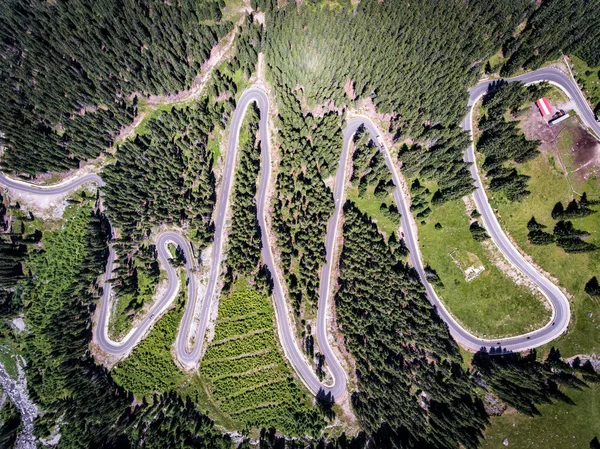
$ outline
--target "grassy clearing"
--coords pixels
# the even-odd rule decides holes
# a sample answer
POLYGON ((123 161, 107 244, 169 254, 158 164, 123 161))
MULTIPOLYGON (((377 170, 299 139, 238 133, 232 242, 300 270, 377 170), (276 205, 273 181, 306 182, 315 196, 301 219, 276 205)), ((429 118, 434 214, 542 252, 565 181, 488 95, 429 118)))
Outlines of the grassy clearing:
POLYGON ((579 391, 572 389, 567 390, 566 394, 575 402, 576 406, 562 402, 558 402, 552 405, 542 405, 538 407, 541 413, 538 417, 530 417, 517 413, 506 413, 499 417, 493 417, 490 424, 485 433, 485 439, 482 444, 483 449, 505 447, 501 444, 506 437, 509 442, 509 446, 521 449, 535 449, 539 448, 556 449, 576 449, 587 448, 591 439, 596 436, 600 435, 600 385, 590 384, 590 388, 579 391))
POLYGON ((463 369, 467 371, 471 368, 471 362, 473 358, 474 354, 474 353, 467 350, 459 346, 459 350, 461 354, 462 362, 463 369))
MULTIPOLYGON (((135 130, 135 135, 144 135, 148 133, 147 127, 148 123, 152 120, 157 118, 164 112, 171 112, 174 106, 171 104, 164 104, 157 106, 148 113, 142 120, 135 130)), ((146 107, 139 106, 140 112, 145 112, 143 111, 148 108, 146 107)))
POLYGON ((234 22, 234 23, 238 21, 244 13, 243 9, 244 5, 244 0, 225 0, 225 7, 222 12, 223 12, 222 22, 226 20, 234 22))
MULTIPOLYGON (((348 199, 355 203, 361 212, 365 213, 371 217, 376 222, 379 229, 385 233, 388 237, 399 228, 400 223, 396 223, 381 212, 380 207, 382 202, 374 196, 374 186, 369 185, 365 194, 361 197, 358 193, 358 187, 354 186, 350 186, 347 190, 347 195, 348 199)), ((388 194, 385 201, 385 204, 389 205, 391 204, 395 205, 395 203, 392 195, 388 194)))
POLYGON ((502 56, 502 49, 499 49, 496 53, 489 58, 489 63, 492 70, 492 73, 497 73, 506 60, 507 59, 502 56))
MULTIPOLYGON (((552 104, 560 103, 564 103, 569 101, 569 99, 565 93, 561 90, 553 86, 551 86, 545 96, 550 102, 552 104)), ((529 108, 530 104, 529 101, 523 105, 521 109, 529 108)))
POLYGON ((212 156, 212 161, 214 165, 221 155, 221 132, 217 131, 213 131, 213 134, 209 138, 207 145, 207 148, 212 156))
MULTIPOLYGON (((533 295, 527 287, 518 285, 493 263, 490 251, 473 239, 469 230, 470 220, 462 200, 454 200, 434 208, 426 223, 419 223, 419 237, 421 249, 424 259, 438 274, 444 284, 444 288, 436 287, 436 292, 455 317, 469 329, 478 335, 488 338, 518 334, 536 329, 548 321, 550 316, 541 299, 533 295), (476 267, 481 265, 485 268, 477 277, 467 282, 463 271, 470 266, 476 267), (441 223, 442 229, 436 229, 435 223, 441 223)), ((494 252, 501 260, 505 262, 501 255, 494 252)), ((487 245, 494 245, 489 239, 487 245)))
POLYGON ((0 345, 0 362, 7 372, 10 377, 15 378, 18 376, 17 363, 16 357, 17 355, 13 346, 10 342, 0 345))
POLYGON ((573 65, 572 71, 578 82, 588 96, 588 98, 593 105, 593 109, 600 107, 600 67, 593 68, 588 66, 586 62, 574 56, 569 56, 573 65))
MULTIPOLYGON (((129 330, 135 318, 144 305, 151 302, 156 288, 155 280, 147 275, 143 270, 138 270, 138 280, 140 291, 140 295, 128 294, 122 295, 116 299, 116 307, 113 313, 110 314, 109 323, 109 331, 111 336, 118 337, 129 330)), ((165 276, 162 271, 159 279, 165 276)))
MULTIPOLYGON (((546 271, 559 280, 560 286, 566 288, 572 296, 571 302, 572 320, 568 333, 551 344, 558 347, 563 355, 588 354, 600 350, 600 333, 597 329, 600 324, 600 304, 584 292, 585 283, 594 275, 598 275, 600 271, 600 251, 580 254, 568 254, 555 245, 541 246, 528 244, 526 223, 533 216, 551 230, 556 222, 551 217, 552 208, 557 201, 565 203, 578 196, 573 193, 569 180, 574 190, 578 192, 586 191, 589 198, 597 198, 600 194, 599 180, 593 176, 584 181, 577 176, 565 175, 561 166, 561 160, 572 173, 575 155, 570 151, 572 144, 571 130, 567 128, 561 134, 557 147, 558 151, 543 153, 533 160, 518 166, 519 171, 531 177, 528 183, 528 188, 532 193, 519 202, 510 202, 502 195, 490 195, 490 202, 496 211, 503 229, 511 235, 521 249, 546 271)), ((600 245, 600 216, 596 214, 572 220, 575 227, 590 232, 591 236, 587 241, 600 245)), ((570 119, 569 127, 576 126, 576 122, 570 119)))
POLYGON ((209 403, 219 423, 227 428, 255 428, 272 426, 289 435, 319 434, 324 422, 311 405, 311 399, 292 374, 281 352, 274 326, 274 310, 268 298, 248 289, 248 285, 237 285, 232 294, 221 299, 214 337, 201 363, 199 378, 194 380, 186 389, 186 393, 198 402, 209 403))
POLYGON ((185 297, 185 290, 178 297, 175 308, 169 311, 156 323, 148 336, 136 347, 131 355, 124 361, 115 366, 111 373, 116 382, 139 397, 147 397, 156 392, 165 392, 172 391, 183 383, 186 377, 175 364, 171 352, 171 347, 174 343, 183 312, 185 297))

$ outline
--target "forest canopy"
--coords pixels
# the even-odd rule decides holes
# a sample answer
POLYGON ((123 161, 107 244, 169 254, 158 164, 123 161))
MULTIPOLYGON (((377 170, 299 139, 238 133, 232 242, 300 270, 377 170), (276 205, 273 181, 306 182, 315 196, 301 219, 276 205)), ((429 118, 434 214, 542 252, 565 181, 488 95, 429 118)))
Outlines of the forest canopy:
POLYGON ((137 96, 172 93, 189 88, 219 38, 231 30, 231 22, 206 25, 207 20, 220 20, 222 0, 199 2, 187 0, 170 3, 157 0, 102 0, 90 2, 84 0, 30 1, 25 8, 20 0, 6 0, 0 9, 0 107, 3 112, 0 117, 5 153, 1 163, 4 169, 19 173, 34 174, 51 170, 64 170, 77 167, 80 161, 97 157, 103 150, 112 145, 121 127, 130 123, 137 112, 137 96))
MULTIPOLYGON (((345 358, 349 387, 344 411, 322 390, 313 398, 293 373, 280 346, 272 301, 272 275, 261 260, 262 245, 272 241, 300 341, 322 382, 329 374, 311 327, 319 300, 327 228, 335 206, 332 189, 349 114, 374 110, 394 143, 392 155, 406 176, 412 197, 411 214, 425 221, 437 204, 468 195, 475 188, 463 155, 471 137, 459 126, 467 111, 468 92, 494 59, 502 77, 535 68, 566 53, 584 59, 591 67, 600 65, 600 0, 475 0, 450 2, 441 0, 224 1, 220 0, 3 0, 0 18, 0 170, 30 180, 39 175, 46 180, 105 154, 98 162, 104 185, 96 196, 79 193, 65 200, 65 220, 41 220, 1 193, 0 204, 0 349, 13 348, 24 357, 29 396, 42 410, 35 422, 35 436, 48 438, 60 431, 59 448, 232 448, 231 430, 237 447, 288 448, 349 449, 406 448, 476 449, 489 422, 490 397, 529 415, 538 415, 538 406, 560 401, 571 405, 566 389, 584 389, 599 379, 590 362, 564 362, 554 348, 546 358, 481 351, 468 364, 408 262, 398 210, 390 195, 395 188, 378 143, 359 131, 353 141, 348 185, 358 193, 344 205, 332 285, 334 337, 345 358), (175 306, 160 316, 130 357, 107 370, 93 355, 92 329, 111 241, 117 253, 115 272, 108 275, 124 319, 123 332, 157 293, 161 275, 153 237, 165 228, 184 233, 198 259, 196 276, 206 275, 202 252, 214 239, 213 215, 224 162, 225 132, 242 90, 260 78, 263 73, 269 97, 273 164, 267 234, 259 228, 256 201, 262 151, 267 147, 257 132, 262 112, 252 103, 241 126, 235 174, 226 225, 214 328, 199 373, 184 373, 171 354, 183 313, 187 280, 183 275, 175 306), (206 89, 182 102, 182 92, 197 86, 213 49, 206 89), (222 46, 225 36, 235 36, 229 51, 222 46), (26 332, 14 330, 17 318, 26 324, 26 332), (345 412, 357 418, 345 428, 345 412), (375 208, 359 207, 370 200, 375 208)), ((491 188, 516 201, 527 196, 527 177, 512 166, 536 157, 538 142, 527 140, 510 117, 544 90, 499 82, 484 97, 477 144, 491 188)), ((549 220, 527 222, 528 239, 535 245, 556 245, 564 252, 598 254, 596 245, 586 242, 591 232, 571 221, 597 212, 597 205, 583 195, 580 200, 556 203, 549 220)), ((0 445, 13 446, 22 423, 18 408, 8 400, 0 409, 0 445)), ((480 241, 490 238, 480 219, 470 224, 470 237, 480 241)), ((597 275, 581 286, 594 301, 600 294, 597 275)), ((435 270, 427 265, 424 276, 437 288, 443 285, 435 270)), ((173 264, 184 265, 181 249, 173 248, 173 264)))

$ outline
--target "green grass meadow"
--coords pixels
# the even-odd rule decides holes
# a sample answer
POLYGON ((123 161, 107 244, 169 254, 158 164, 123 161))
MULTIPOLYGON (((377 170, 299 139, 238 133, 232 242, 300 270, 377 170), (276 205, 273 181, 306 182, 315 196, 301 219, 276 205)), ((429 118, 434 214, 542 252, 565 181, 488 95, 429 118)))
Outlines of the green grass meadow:
MULTIPOLYGON (((385 233, 388 237, 399 229, 400 224, 395 222, 386 216, 380 211, 381 201, 374 196, 374 187, 370 185, 367 188, 366 192, 363 196, 359 196, 358 187, 350 186, 347 190, 347 195, 348 199, 355 203, 360 210, 368 215, 376 222, 379 229, 385 233)), ((396 205, 392 195, 388 194, 386 198, 385 204, 390 205, 396 205)))
MULTIPOLYGON (((553 244, 545 246, 531 245, 528 241, 526 224, 533 215, 538 222, 548 226, 551 231, 556 222, 551 216, 552 209, 557 201, 567 202, 574 198, 580 198, 572 190, 581 193, 585 190, 590 198, 598 198, 600 194, 599 180, 593 176, 584 181, 577 176, 573 176, 574 167, 573 154, 570 150, 572 145, 572 138, 567 128, 561 135, 556 146, 556 151, 541 154, 533 160, 518 166, 519 171, 531 177, 528 183, 528 188, 532 193, 519 202, 510 202, 501 194, 489 195, 490 202, 496 211, 501 224, 524 252, 532 257, 534 262, 556 279, 561 287, 567 290, 571 297, 572 321, 567 334, 552 343, 566 356, 578 354, 588 354, 600 351, 600 304, 584 292, 585 283, 594 275, 600 275, 600 251, 578 254, 570 254, 553 244), (570 174, 566 176, 561 166, 561 160, 570 174)), ((571 220, 575 227, 589 232, 590 236, 586 241, 600 246, 600 212, 586 217, 571 220)))
MULTIPOLYGON (((445 287, 435 287, 436 292, 450 312, 467 328, 479 336, 490 338, 520 334, 538 328, 549 320, 550 314, 540 297, 533 295, 528 287, 518 285, 490 260, 490 253, 481 243, 474 240, 469 230, 470 220, 463 201, 458 199, 433 207, 433 211, 424 224, 419 222, 419 239, 424 261, 436 270, 445 287), (469 266, 481 266, 485 268, 477 277, 467 282, 463 270, 469 266), (436 229, 435 223, 441 223, 442 229, 436 229)), ((489 245, 494 244, 488 239, 489 245)))
POLYGON ((587 449, 592 438, 600 435, 600 385, 590 384, 590 388, 579 390, 569 389, 566 393, 576 405, 572 405, 562 402, 538 406, 542 416, 531 417, 515 412, 505 413, 501 416, 491 418, 491 424, 487 429, 481 447, 485 449, 504 448, 503 444, 504 438, 508 439, 509 448, 528 449, 587 449))

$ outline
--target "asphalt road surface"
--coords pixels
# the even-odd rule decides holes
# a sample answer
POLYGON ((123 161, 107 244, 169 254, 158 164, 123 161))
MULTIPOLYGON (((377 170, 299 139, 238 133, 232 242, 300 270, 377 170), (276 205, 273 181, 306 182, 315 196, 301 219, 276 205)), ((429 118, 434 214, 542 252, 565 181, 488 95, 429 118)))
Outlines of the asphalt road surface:
POLYGON ((194 259, 186 239, 174 232, 164 232, 158 236, 156 244, 160 264, 167 274, 167 290, 153 306, 151 312, 119 342, 112 341, 108 335, 108 323, 112 304, 111 295, 112 285, 110 281, 115 257, 115 252, 111 245, 109 252, 109 256, 106 268, 106 278, 100 305, 100 310, 98 318, 98 323, 94 331, 96 342, 106 353, 118 355, 125 354, 132 350, 161 314, 165 312, 176 297, 180 287, 176 269, 168 262, 172 256, 168 249, 169 242, 180 247, 184 252, 186 263, 188 291, 188 310, 191 304, 195 304, 196 290, 195 278, 190 274, 194 267, 194 259))
MULTIPOLYGON (((385 145, 380 145, 378 129, 366 118, 353 118, 343 132, 344 141, 334 187, 335 211, 328 225, 326 243, 327 259, 321 275, 316 334, 320 350, 324 354, 333 379, 331 385, 321 383, 296 342, 282 283, 279 277, 266 231, 267 193, 271 175, 268 123, 268 96, 259 88, 250 88, 242 95, 232 118, 222 185, 217 206, 211 270, 199 317, 194 317, 197 297, 197 288, 193 274, 195 258, 188 242, 176 232, 166 232, 159 235, 157 241, 159 261, 167 272, 168 289, 153 307, 148 316, 119 343, 108 339, 107 330, 111 304, 111 285, 109 281, 116 253, 111 246, 107 266, 107 273, 95 337, 101 348, 108 353, 123 354, 131 350, 173 301, 179 289, 179 281, 176 270, 170 265, 167 245, 170 241, 183 249, 186 260, 188 294, 189 298, 177 338, 176 347, 179 359, 186 364, 196 366, 201 358, 202 344, 211 312, 211 304, 220 275, 227 212, 236 163, 239 132, 248 104, 256 102, 260 110, 261 172, 257 202, 258 218, 263 238, 262 257, 273 278, 275 308, 280 339, 286 356, 308 389, 314 393, 322 389, 336 397, 343 395, 346 387, 346 376, 330 346, 327 337, 327 305, 331 295, 330 281, 339 220, 344 200, 344 185, 350 141, 358 129, 364 126, 383 153, 396 186, 394 197, 402 217, 401 221, 405 242, 410 251, 410 261, 424 283, 428 297, 441 317, 448 325, 451 333, 458 342, 474 350, 499 346, 508 350, 519 351, 542 345, 556 338, 566 330, 570 317, 569 301, 557 287, 537 272, 520 254, 503 232, 489 204, 475 165, 470 168, 477 188, 474 195, 478 210, 482 213, 483 222, 494 242, 509 261, 531 279, 548 299, 553 309, 552 320, 542 328, 525 335, 505 339, 487 340, 477 338, 461 327, 445 308, 426 279, 416 236, 414 222, 400 185, 400 178, 385 145), (190 330, 194 319, 198 319, 198 329, 192 336, 190 330)), ((600 128, 577 86, 565 75, 555 69, 542 69, 508 80, 532 83, 547 80, 557 85, 575 102, 577 111, 587 126, 600 136, 600 128)), ((38 186, 9 178, 0 172, 0 184, 17 190, 40 195, 53 195, 68 192, 90 182, 103 186, 102 180, 94 174, 52 186, 38 186)), ((470 107, 487 91, 490 82, 482 82, 470 90, 470 107)), ((465 161, 474 161, 474 151, 472 145, 465 153, 465 161)), ((465 130, 471 130, 471 110, 462 125, 465 130)))

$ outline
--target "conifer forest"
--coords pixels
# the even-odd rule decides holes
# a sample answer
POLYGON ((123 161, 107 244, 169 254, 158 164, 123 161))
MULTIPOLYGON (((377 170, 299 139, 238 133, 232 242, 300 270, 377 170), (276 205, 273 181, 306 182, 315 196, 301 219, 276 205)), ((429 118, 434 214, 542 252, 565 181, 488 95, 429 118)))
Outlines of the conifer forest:
MULTIPOLYGON (((96 0, 0 0, 0 448, 86 449, 384 449, 571 448, 600 447, 600 361, 600 116, 600 0, 409 0, 96 0), (496 308, 489 285, 498 285, 497 273, 531 301, 541 301, 548 318, 534 317, 524 332, 507 335, 493 331, 496 308), (485 333, 471 326, 445 297, 453 289, 468 306, 474 291, 489 322, 485 333), (456 236, 469 243, 478 253, 464 250, 456 236)), ((514 297, 515 314, 525 310, 514 297)))

